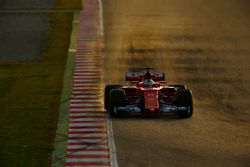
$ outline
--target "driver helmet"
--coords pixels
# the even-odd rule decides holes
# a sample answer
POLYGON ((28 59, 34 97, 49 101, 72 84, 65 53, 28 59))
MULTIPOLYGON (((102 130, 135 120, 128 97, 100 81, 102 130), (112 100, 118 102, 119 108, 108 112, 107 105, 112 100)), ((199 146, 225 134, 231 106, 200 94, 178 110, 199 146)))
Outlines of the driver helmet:
POLYGON ((154 81, 151 79, 145 79, 143 82, 144 86, 147 87, 153 87, 154 85, 154 81))

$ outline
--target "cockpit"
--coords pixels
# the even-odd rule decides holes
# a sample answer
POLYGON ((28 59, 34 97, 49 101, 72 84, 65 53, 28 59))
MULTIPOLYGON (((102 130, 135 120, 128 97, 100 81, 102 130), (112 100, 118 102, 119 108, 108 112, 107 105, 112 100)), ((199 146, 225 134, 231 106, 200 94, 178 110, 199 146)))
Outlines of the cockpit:
POLYGON ((151 79, 147 79, 143 80, 143 86, 149 88, 150 88, 154 87, 154 83, 155 84, 153 80, 151 79))

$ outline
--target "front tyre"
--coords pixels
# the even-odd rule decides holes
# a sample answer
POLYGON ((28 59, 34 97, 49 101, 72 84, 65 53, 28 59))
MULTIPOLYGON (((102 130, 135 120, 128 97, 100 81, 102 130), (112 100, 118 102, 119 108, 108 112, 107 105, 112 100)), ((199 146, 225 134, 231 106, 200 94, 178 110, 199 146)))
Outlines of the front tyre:
POLYGON ((177 98, 177 107, 186 107, 187 109, 188 110, 184 110, 178 111, 178 116, 181 118, 188 118, 192 116, 193 112, 193 107, 192 92, 188 89, 184 90, 182 89, 178 91, 177 98))
POLYGON ((108 111, 109 111, 110 99, 110 94, 113 89, 117 89, 123 87, 120 85, 108 85, 105 87, 104 102, 104 108, 108 111))
POLYGON ((169 86, 177 88, 178 90, 182 89, 180 90, 186 90, 187 89, 186 85, 178 85, 174 84, 176 85, 167 85, 169 86))
POLYGON ((113 89, 112 91, 111 89, 110 98, 110 103, 109 108, 110 116, 112 117, 116 116, 120 116, 120 113, 118 111, 114 111, 116 110, 116 107, 124 107, 125 105, 125 91, 122 89, 113 89))

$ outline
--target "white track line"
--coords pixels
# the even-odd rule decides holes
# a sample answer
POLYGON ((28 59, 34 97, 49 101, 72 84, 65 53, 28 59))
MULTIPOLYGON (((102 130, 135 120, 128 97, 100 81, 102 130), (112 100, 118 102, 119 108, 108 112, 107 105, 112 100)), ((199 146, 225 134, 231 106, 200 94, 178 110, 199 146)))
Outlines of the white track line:
MULTIPOLYGON (((112 124, 111 120, 109 118, 108 123, 108 127, 109 125, 108 131, 108 135, 110 148, 111 162, 111 167, 118 167, 116 152, 116 149, 114 140, 112 124)), ((102 39, 104 39, 104 28, 103 24, 104 26, 103 19, 103 7, 102 0, 98 0, 99 4, 100 16, 99 15, 100 21, 100 27, 102 39)), ((104 45, 104 42, 101 43, 104 45)), ((104 49, 104 46, 103 47, 104 49)))

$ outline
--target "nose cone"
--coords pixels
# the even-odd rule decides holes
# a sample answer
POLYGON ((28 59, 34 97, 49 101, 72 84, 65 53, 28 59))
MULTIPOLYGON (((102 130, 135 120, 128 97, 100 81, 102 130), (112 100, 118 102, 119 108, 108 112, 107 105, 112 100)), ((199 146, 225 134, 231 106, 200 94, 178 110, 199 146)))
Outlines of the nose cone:
POLYGON ((149 111, 151 113, 155 113, 155 111, 159 109, 158 95, 158 91, 153 89, 151 91, 151 89, 149 90, 144 90, 145 107, 147 113, 149 111))

